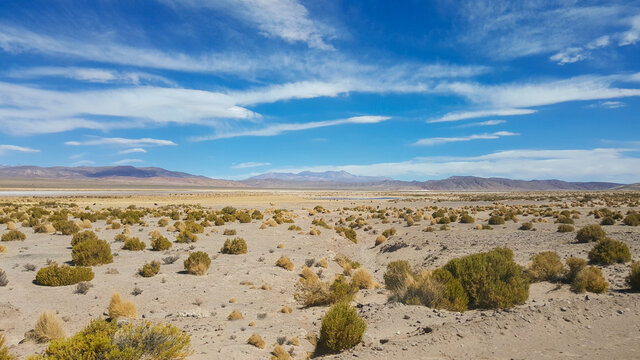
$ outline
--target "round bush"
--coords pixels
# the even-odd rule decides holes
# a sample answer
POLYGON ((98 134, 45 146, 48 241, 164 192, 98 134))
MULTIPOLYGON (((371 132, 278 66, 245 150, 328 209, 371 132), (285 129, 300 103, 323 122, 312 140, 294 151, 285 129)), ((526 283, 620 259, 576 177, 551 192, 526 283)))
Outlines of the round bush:
POLYGON ((151 241, 151 246, 152 250, 157 251, 162 251, 167 250, 172 247, 172 243, 165 237, 161 236, 157 237, 154 237, 151 241))
POLYGON ((184 261, 184 267, 186 271, 190 274, 199 275, 205 275, 211 263, 211 260, 208 254, 204 252, 198 251, 189 254, 189 258, 184 261))
POLYGON ((75 265, 84 266, 91 266, 112 263, 113 259, 110 246, 106 241, 102 240, 89 238, 79 242, 72 247, 72 258, 75 265))
POLYGON ((23 241, 26 239, 26 235, 20 231, 18 230, 12 230, 2 235, 1 240, 6 242, 11 241, 23 241))
POLYGON ((224 244, 220 251, 224 254, 232 254, 236 255, 241 254, 247 254, 247 245, 245 240, 241 238, 235 238, 233 239, 227 239, 224 244))
POLYGON ((573 283, 577 275, 583 268, 587 267, 588 264, 586 260, 579 258, 571 257, 566 259, 566 264, 568 268, 565 278, 565 282, 570 284, 573 283))
POLYGON ((145 249, 146 248, 146 244, 138 238, 136 237, 132 237, 134 238, 127 238, 124 242, 124 244, 122 248, 124 250, 137 251, 141 251, 145 249))
POLYGON ((606 238, 598 242, 589 253, 588 256, 590 262, 595 264, 608 265, 616 263, 624 263, 631 260, 630 252, 626 244, 620 241, 619 241, 606 238))
POLYGON ((322 352, 337 352, 351 348, 361 342, 366 328, 366 322, 360 317, 355 309, 345 302, 341 302, 332 306, 322 319, 318 349, 322 352))
POLYGON ((599 268, 595 266, 589 266, 584 268, 577 274, 575 279, 572 284, 571 290, 577 293, 582 293, 586 291, 591 292, 598 293, 602 293, 606 292, 608 288, 608 284, 599 268))
POLYGON ((574 227, 572 225, 566 224, 560 224, 558 227, 557 232, 563 233, 568 232, 572 232, 574 231, 574 227))
POLYGON ((576 237, 577 242, 582 243, 595 242, 603 239, 607 236, 605 232, 600 225, 596 224, 592 224, 586 226, 582 228, 577 232, 576 237))
POLYGON ((98 238, 96 234, 92 231, 87 230, 74 234, 71 241, 71 246, 73 246, 77 244, 82 241, 90 239, 94 240, 98 240, 98 238))
POLYGON ((627 284, 631 287, 632 290, 636 291, 640 291, 640 262, 635 262, 631 264, 631 266, 630 273, 626 280, 627 284))
POLYGON ((615 219, 612 217, 606 217, 602 219, 600 223, 602 225, 608 226, 611 225, 615 225, 615 219))
POLYGON ((488 223, 490 225, 501 225, 505 224, 505 222, 504 218, 500 216, 494 215, 489 218, 488 223))
POLYGON ((181 231, 177 237, 176 238, 176 242, 181 243, 188 243, 197 242, 198 238, 197 235, 193 234, 192 232, 188 231, 184 230, 186 231, 181 231))
POLYGON ((633 212, 635 213, 630 213, 624 218, 623 223, 628 226, 639 226, 640 224, 640 213, 637 213, 633 212))
POLYGON ((570 217, 564 216, 559 216, 556 221, 556 223, 565 224, 574 224, 574 222, 570 217))
POLYGON ((552 251, 542 252, 532 257, 532 262, 526 272, 533 281, 555 281, 561 278, 564 274, 564 267, 559 255, 555 252, 552 251))
POLYGON ((533 224, 530 222, 524 222, 519 228, 519 230, 523 230, 526 231, 531 230, 533 228, 533 224))
POLYGON ((460 223, 474 223, 475 221, 475 219, 471 216, 468 214, 463 214, 460 218, 460 223))
POLYGON ((385 287, 392 292, 396 292, 406 288, 411 279, 413 272, 407 260, 398 260, 389 263, 383 277, 385 283, 385 287))
POLYGON ((80 229, 73 221, 67 220, 57 220, 59 221, 54 221, 52 224, 56 231, 59 231, 61 234, 66 235, 71 235, 76 233, 80 231, 80 229))
POLYGON ((139 274, 144 277, 152 277, 159 273, 161 265, 159 261, 154 260, 149 263, 145 263, 142 268, 139 269, 139 274))
POLYGON ((45 286, 63 286, 76 284, 83 281, 90 281, 94 278, 94 274, 90 267, 72 267, 67 265, 59 266, 55 263, 42 268, 37 272, 35 280, 37 284, 45 286))

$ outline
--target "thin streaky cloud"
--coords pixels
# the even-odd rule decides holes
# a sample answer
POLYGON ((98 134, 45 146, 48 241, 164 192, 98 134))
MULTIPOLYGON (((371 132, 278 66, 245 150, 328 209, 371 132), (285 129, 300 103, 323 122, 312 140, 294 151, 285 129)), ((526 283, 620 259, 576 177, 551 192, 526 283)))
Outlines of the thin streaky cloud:
POLYGON ((536 110, 528 109, 490 109, 488 110, 467 111, 461 112, 455 112, 449 113, 441 117, 429 120, 426 122, 428 123, 451 122, 476 118, 479 118, 493 116, 506 116, 525 115, 532 114, 537 112, 536 110))
POLYGON ((466 128, 471 127, 488 126, 492 126, 504 124, 508 121, 504 120, 488 120, 486 121, 469 123, 456 126, 456 128, 466 128))
POLYGON ((431 146, 448 143, 455 142, 463 142, 475 140, 492 139, 499 139, 500 137, 511 136, 516 136, 521 134, 507 131, 497 131, 499 132, 480 134, 475 134, 467 136, 451 137, 437 137, 420 139, 413 144, 415 146, 431 146))
POLYGON ((146 150, 142 148, 131 148, 133 149, 128 149, 118 152, 118 154, 122 154, 139 153, 147 153, 147 150, 146 150))
POLYGON ((236 164, 231 166, 231 168, 236 169, 242 169, 258 167, 270 166, 272 164, 268 162, 244 162, 246 163, 242 163, 236 164))
MULTIPOLYGON (((96 146, 105 145, 128 146, 126 147, 135 146, 178 146, 175 142, 168 140, 148 138, 133 139, 113 137, 113 138, 96 137, 92 139, 83 141, 69 141, 65 142, 65 145, 74 146, 96 146)), ((136 149, 139 151, 130 151, 133 152, 147 152, 142 149, 136 149)))
POLYGON ((0 144, 0 153, 6 152, 7 151, 11 151, 27 153, 36 153, 40 152, 40 150, 31 148, 29 147, 25 147, 21 146, 4 144, 0 144))
POLYGON ((123 160, 116 161, 111 164, 116 165, 125 165, 130 164, 141 163, 144 161, 140 159, 121 159, 123 160))

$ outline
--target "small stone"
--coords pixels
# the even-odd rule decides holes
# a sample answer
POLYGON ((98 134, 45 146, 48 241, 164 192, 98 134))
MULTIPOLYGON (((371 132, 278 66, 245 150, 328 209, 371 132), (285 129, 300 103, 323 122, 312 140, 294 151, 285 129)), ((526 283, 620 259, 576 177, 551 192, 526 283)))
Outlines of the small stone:
POLYGON ((561 309, 560 310, 564 312, 568 311, 567 310, 567 308, 565 307, 561 307, 561 309))

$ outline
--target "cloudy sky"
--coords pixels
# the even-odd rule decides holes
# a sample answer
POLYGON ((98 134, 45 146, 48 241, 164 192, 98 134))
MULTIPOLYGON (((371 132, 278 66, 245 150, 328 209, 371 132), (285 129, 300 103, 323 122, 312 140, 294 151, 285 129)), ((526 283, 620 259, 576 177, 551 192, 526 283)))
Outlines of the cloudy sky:
POLYGON ((269 171, 344 170, 361 175, 387 176, 409 180, 439 179, 453 175, 497 176, 524 179, 598 180, 640 183, 640 1, 539 1, 213 0, 132 0, 128 1, 4 0, 0 4, 0 165, 80 166, 126 165, 155 166, 219 178, 237 179, 269 171))

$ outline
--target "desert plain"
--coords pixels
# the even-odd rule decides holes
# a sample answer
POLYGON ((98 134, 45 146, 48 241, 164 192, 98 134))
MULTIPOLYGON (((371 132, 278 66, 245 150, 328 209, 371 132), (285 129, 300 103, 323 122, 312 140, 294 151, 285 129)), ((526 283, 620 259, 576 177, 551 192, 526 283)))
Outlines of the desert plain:
MULTIPOLYGON (((631 262, 599 266, 609 286, 605 293, 575 292, 563 281, 531 281, 527 301, 507 309, 472 309, 460 312, 392 301, 383 277, 388 263, 404 259, 415 269, 434 270, 452 259, 501 247, 512 249, 516 263, 527 269, 534 254, 555 250, 563 261, 572 256, 586 259, 594 243, 576 243, 576 231, 587 225, 601 223, 598 210, 607 209, 617 215, 613 225, 602 225, 607 237, 626 243, 633 261, 640 261, 640 226, 626 226, 621 219, 631 211, 640 211, 640 192, 532 192, 492 193, 297 191, 251 191, 119 190, 114 194, 107 191, 8 196, 0 200, 3 218, 19 212, 12 225, 27 236, 24 241, 2 241, 7 251, 0 254, 0 267, 6 274, 8 284, 0 288, 0 328, 10 352, 20 359, 46 350, 48 345, 30 340, 27 335, 43 311, 55 311, 68 337, 83 329, 91 319, 107 317, 107 308, 114 292, 135 303, 138 319, 173 324, 191 336, 192 359, 270 359, 274 345, 279 344, 296 360, 312 357, 323 317, 330 306, 304 306, 297 296, 302 269, 307 265, 323 282, 343 273, 348 281, 357 268, 365 268, 372 276, 372 285, 359 290, 350 302, 367 324, 361 343, 350 349, 321 357, 329 359, 627 359, 640 358, 640 293, 631 291, 626 281, 631 262), (70 235, 63 235, 58 231, 37 233, 20 217, 33 207, 46 209, 41 222, 46 223, 48 214, 67 208, 70 220, 80 222, 81 213, 107 212, 105 218, 78 224, 109 243, 114 262, 91 267, 95 275, 86 294, 78 293, 76 286, 41 286, 34 281, 37 271, 52 262, 72 265, 70 235), (231 208, 236 211, 259 215, 247 222, 229 221, 219 225, 208 220, 194 242, 176 243, 181 224, 189 219, 201 224, 209 213, 220 215, 231 208), (207 252, 212 262, 205 275, 188 275, 182 263, 193 251, 207 252), (220 251, 227 239, 244 238, 248 252, 238 255, 224 254, 220 251), (145 251, 126 251, 116 237, 122 233, 146 243, 145 251), (167 251, 150 250, 150 232, 157 231, 173 244, 167 251), (113 225, 121 222, 116 214, 128 209, 145 212, 137 223, 113 225), (139 268, 155 259, 161 263, 159 274, 151 277, 140 276, 139 268), (558 216, 568 211, 575 231, 558 232, 558 216), (482 228, 495 213, 516 215, 503 224, 482 228), (433 215, 439 209, 458 218, 443 225, 433 215), (265 342, 264 349, 247 343, 251 334, 258 334, 265 342), (277 260, 285 255, 293 264, 292 271, 275 265, 277 260), (349 239, 340 227, 355 229, 356 241, 349 239), (473 223, 460 223, 459 218, 464 212, 473 217, 473 223), (383 231, 394 228, 396 233, 380 241, 383 231), (228 319, 234 310, 242 314, 240 319, 228 319), (520 230, 523 224, 532 223, 532 230, 520 230), (162 218, 168 219, 168 225, 158 225, 162 218), (188 218, 190 211, 203 214, 188 218), (163 259, 178 257, 172 264, 163 259)), ((2 234, 8 233, 8 219, 0 227, 2 234)))

